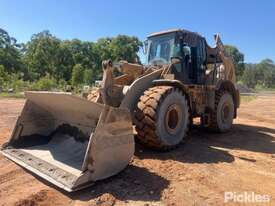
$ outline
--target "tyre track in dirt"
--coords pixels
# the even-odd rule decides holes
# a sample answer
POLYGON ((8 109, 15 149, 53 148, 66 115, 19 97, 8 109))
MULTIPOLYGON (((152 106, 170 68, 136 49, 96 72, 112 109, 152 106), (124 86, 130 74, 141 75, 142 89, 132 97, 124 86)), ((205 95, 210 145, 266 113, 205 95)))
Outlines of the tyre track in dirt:
POLYGON ((24 173, 24 171, 20 169, 18 169, 14 170, 8 171, 3 174, 0 175, 0 184, 2 184, 6 182, 8 182, 15 178, 15 177, 20 175, 24 173))

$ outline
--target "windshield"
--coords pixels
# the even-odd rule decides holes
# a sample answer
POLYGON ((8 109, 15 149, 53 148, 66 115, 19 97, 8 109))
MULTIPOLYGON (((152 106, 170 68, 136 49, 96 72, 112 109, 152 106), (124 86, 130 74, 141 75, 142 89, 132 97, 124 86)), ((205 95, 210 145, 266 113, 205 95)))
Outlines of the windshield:
POLYGON ((148 64, 166 64, 170 62, 171 57, 179 56, 180 52, 180 48, 179 44, 175 44, 175 34, 167 34, 167 35, 152 37, 148 39, 149 47, 149 49, 147 61, 148 64))

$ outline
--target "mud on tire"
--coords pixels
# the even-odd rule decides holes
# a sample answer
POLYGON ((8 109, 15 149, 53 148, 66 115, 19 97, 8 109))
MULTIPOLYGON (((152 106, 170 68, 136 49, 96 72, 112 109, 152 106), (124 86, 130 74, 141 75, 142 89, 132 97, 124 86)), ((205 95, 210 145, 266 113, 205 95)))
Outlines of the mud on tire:
POLYGON ((189 106, 187 100, 185 96, 180 89, 175 88, 171 86, 156 86, 149 89, 145 91, 143 96, 140 97, 135 114, 134 122, 136 126, 137 136, 137 140, 142 144, 151 148, 159 150, 166 151, 174 148, 186 137, 187 131, 189 128, 189 106))

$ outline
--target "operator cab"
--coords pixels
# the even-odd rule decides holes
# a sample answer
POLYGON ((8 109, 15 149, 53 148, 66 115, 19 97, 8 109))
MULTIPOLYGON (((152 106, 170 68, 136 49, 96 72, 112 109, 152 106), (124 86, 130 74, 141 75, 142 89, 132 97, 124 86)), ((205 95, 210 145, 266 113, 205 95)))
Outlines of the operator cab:
POLYGON ((205 38, 196 33, 185 30, 177 29, 175 30, 170 30, 162 32, 154 33, 148 36, 146 43, 146 64, 151 65, 163 65, 171 63, 173 61, 174 65, 172 69, 172 73, 174 74, 174 78, 186 84, 204 84, 207 62, 207 44, 205 38))

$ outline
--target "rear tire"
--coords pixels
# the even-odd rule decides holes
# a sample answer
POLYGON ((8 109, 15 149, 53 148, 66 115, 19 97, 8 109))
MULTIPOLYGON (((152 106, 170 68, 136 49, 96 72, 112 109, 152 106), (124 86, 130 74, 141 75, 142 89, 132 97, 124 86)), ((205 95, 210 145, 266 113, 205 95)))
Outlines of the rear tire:
POLYGON ((187 100, 185 96, 180 89, 177 89, 171 86, 157 86, 151 88, 144 92, 144 95, 140 98, 135 115, 135 122, 137 133, 137 140, 144 145, 154 149, 165 151, 172 149, 178 145, 179 145, 186 135, 189 128, 189 108, 187 100))
POLYGON ((229 92, 225 91, 221 92, 217 92, 216 94, 215 101, 215 109, 211 116, 210 128, 215 131, 220 132, 226 132, 230 130, 231 129, 234 117, 234 104, 232 96, 229 92))

